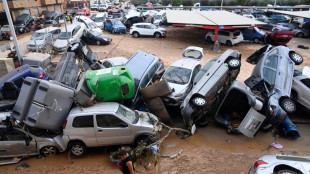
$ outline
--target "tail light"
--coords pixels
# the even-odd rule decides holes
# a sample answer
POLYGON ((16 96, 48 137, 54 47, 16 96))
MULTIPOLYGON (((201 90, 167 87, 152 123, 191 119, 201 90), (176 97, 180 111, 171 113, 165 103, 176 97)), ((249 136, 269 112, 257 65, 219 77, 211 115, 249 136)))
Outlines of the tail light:
POLYGON ((261 165, 268 164, 268 163, 262 160, 257 160, 259 161, 256 161, 254 165, 254 169, 255 169, 259 166, 261 165))
POLYGON ((239 37, 234 37, 231 39, 237 39, 239 37))
POLYGON ((38 77, 38 79, 43 79, 45 75, 45 73, 43 71, 38 77))
POLYGON ((164 62, 162 61, 161 60, 161 64, 164 65, 164 62))
POLYGON ((66 119, 63 125, 63 129, 67 128, 66 127, 67 121, 66 119))

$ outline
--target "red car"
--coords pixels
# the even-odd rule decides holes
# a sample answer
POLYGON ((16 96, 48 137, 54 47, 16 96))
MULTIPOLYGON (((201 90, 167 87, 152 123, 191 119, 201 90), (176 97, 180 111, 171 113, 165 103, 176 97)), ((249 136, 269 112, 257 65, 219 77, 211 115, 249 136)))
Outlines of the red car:
POLYGON ((83 9, 79 9, 76 14, 77 15, 82 15, 89 16, 90 14, 90 9, 86 8, 81 8, 83 9))
POLYGON ((31 25, 29 26, 30 30, 34 31, 37 30, 42 29, 40 24, 44 23, 44 20, 40 18, 41 19, 35 19, 31 25))
POLYGON ((265 44, 280 45, 284 45, 285 47, 287 43, 292 39, 294 35, 294 31, 284 31, 274 30, 274 31, 270 33, 266 33, 264 37, 264 40, 265 44))

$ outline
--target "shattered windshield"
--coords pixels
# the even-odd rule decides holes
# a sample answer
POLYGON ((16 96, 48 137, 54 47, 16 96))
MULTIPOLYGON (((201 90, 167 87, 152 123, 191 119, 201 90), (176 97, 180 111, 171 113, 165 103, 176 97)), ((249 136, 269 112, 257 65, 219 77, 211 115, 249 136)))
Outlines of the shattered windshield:
POLYGON ((61 32, 58 37, 58 39, 67 39, 67 35, 69 39, 71 36, 71 32, 61 32))
POLYGON ((137 120, 136 121, 137 116, 135 112, 128 108, 122 105, 119 105, 119 107, 116 113, 119 116, 127 120, 131 123, 134 124, 137 120))
POLYGON ((165 73, 162 78, 166 80, 171 83, 181 84, 183 85, 188 83, 190 79, 191 73, 192 71, 189 69, 184 68, 180 67, 170 66, 165 73))

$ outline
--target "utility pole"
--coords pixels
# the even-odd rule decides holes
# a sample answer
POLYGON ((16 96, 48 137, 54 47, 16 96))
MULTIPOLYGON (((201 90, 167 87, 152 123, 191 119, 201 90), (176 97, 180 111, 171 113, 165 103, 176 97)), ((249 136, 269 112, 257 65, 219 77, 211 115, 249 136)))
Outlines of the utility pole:
POLYGON ((221 9, 222 11, 223 1, 223 0, 221 2, 221 9))
POLYGON ((7 0, 3 0, 3 3, 4 9, 6 13, 7 18, 11 32, 13 39, 13 41, 15 48, 18 58, 20 65, 22 62, 23 55, 22 52, 20 50, 17 40, 17 39, 14 27, 11 16, 10 11, 8 7, 7 0))

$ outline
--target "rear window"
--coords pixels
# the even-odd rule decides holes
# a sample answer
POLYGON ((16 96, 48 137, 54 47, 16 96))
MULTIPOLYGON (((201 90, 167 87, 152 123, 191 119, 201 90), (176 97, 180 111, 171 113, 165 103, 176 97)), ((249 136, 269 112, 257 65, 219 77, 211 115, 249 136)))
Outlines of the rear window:
POLYGON ((85 128, 86 127, 94 127, 93 120, 93 116, 77 116, 79 117, 75 117, 72 124, 73 127, 77 127, 77 128, 81 127, 85 128))
POLYGON ((164 73, 163 79, 165 79, 169 82, 171 83, 182 84, 187 84, 190 78, 191 74, 191 70, 186 68, 178 67, 170 66, 172 67, 169 67, 165 74, 164 73))
POLYGON ((233 33, 233 36, 239 36, 240 35, 240 31, 237 31, 233 33))

